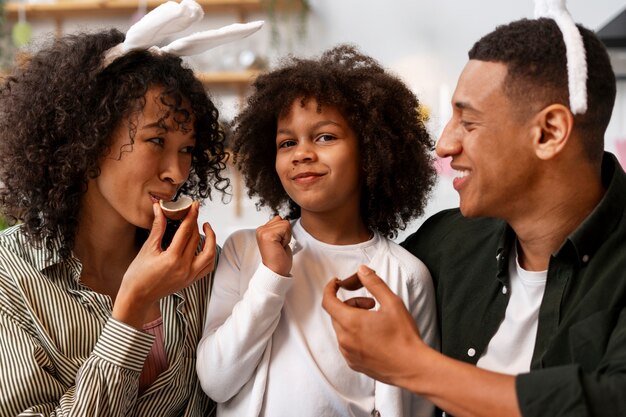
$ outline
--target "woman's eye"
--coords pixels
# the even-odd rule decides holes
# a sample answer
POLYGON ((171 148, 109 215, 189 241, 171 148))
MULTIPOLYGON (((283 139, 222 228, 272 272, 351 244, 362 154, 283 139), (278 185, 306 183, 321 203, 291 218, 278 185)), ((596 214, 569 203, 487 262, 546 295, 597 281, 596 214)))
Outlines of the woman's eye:
POLYGON ((164 139, 160 137, 156 137, 148 139, 148 142, 152 143, 158 146, 163 146, 164 142, 164 139))
POLYGON ((194 146, 188 146, 181 149, 181 153, 185 153, 192 154, 195 148, 194 146))

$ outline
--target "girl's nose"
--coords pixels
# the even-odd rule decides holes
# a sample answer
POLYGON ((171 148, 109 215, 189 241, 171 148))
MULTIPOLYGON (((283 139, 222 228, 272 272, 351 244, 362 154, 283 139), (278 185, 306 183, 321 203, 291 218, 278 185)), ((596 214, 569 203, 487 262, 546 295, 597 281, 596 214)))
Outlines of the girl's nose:
POLYGON ((308 141, 300 141, 295 147, 293 154, 293 163, 309 162, 316 159, 316 155, 312 144, 308 141))

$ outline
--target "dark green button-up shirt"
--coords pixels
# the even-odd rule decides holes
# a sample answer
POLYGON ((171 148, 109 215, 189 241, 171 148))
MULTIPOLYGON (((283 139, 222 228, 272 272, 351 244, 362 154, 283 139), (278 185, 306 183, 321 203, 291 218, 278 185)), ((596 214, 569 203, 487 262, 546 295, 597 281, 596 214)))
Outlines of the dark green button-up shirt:
MULTIPOLYGON (((545 416, 626 416, 626 175, 613 155, 606 153, 603 160, 602 179, 607 191, 600 203, 581 225, 568 237, 550 259, 546 287, 539 313, 537 336, 530 372, 517 376, 516 385, 520 408, 524 417, 545 416)), ((442 353, 475 365, 504 318, 509 298, 508 255, 516 235, 504 221, 488 218, 466 219, 455 209, 441 212, 433 216, 402 244, 428 266, 435 283, 442 340, 442 353)))

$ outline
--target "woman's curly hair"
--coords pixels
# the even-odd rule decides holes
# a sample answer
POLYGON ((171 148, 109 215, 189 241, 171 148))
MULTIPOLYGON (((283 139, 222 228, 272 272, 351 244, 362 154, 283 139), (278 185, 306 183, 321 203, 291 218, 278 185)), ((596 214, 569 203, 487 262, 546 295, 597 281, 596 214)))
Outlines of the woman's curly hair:
MULTIPOLYGON (((155 55, 145 51, 134 51, 121 56, 103 69, 102 56, 106 50, 123 41, 124 35, 115 29, 96 33, 71 35, 56 40, 33 56, 26 64, 16 69, 0 88, 0 211, 12 221, 22 221, 29 240, 37 246, 43 243, 50 251, 56 246, 55 241, 60 239, 60 255, 65 258, 71 254, 77 229, 82 197, 90 180, 100 176, 100 159, 109 152, 114 131, 122 122, 144 108, 146 91, 155 86, 164 88, 160 101, 170 109, 163 119, 173 115, 180 124, 193 117, 196 139, 190 176, 179 192, 198 198, 210 198, 212 186, 224 193, 230 183, 222 174, 227 157, 224 147, 224 138, 218 122, 218 112, 191 69, 184 67, 180 58, 169 55, 155 55), (186 111, 183 102, 191 109, 193 116, 186 111)), ((131 145, 136 129, 131 120, 129 131, 131 145)))
POLYGON ((369 228, 391 238, 411 220, 423 214, 427 198, 435 182, 432 151, 433 143, 420 115, 418 99, 398 78, 388 73, 372 58, 362 54, 353 46, 341 45, 325 52, 318 60, 289 57, 278 68, 258 77, 246 107, 236 118, 232 147, 237 165, 242 172, 250 196, 259 196, 259 206, 267 206, 277 213, 285 210, 288 218, 300 217, 300 209, 286 193, 275 170, 277 120, 289 111, 294 100, 316 99, 318 106, 334 106, 342 113, 358 137, 364 186, 361 204, 362 217, 369 228))

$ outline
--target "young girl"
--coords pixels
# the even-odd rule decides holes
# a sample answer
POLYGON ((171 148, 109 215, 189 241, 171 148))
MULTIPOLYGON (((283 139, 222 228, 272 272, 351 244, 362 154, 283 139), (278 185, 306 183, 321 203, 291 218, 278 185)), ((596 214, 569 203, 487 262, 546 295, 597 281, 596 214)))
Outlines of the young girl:
POLYGON ((323 54, 319 60, 291 59, 281 67, 258 78, 247 107, 237 119, 233 147, 251 195, 260 197, 260 203, 286 215, 287 220, 277 216, 256 230, 245 230, 234 233, 226 242, 218 268, 198 356, 197 370, 204 391, 218 403, 219 416, 255 417, 260 416, 431 416, 434 407, 425 400, 351 370, 340 354, 329 318, 321 307, 322 290, 331 277, 348 277, 364 263, 385 277, 397 277, 387 283, 401 297, 413 315, 426 341, 436 347, 438 342, 434 295, 430 275, 422 263, 388 238, 422 212, 434 179, 430 150, 433 144, 418 114, 419 102, 406 86, 371 59, 349 46, 340 46, 323 54))
MULTIPOLYGON (((200 339, 216 252, 215 238, 208 224, 203 227, 206 237, 203 243, 197 227, 198 203, 194 203, 166 251, 160 246, 166 222, 158 200, 170 200, 183 193, 199 200, 211 196, 213 187, 223 192, 229 183, 221 174, 226 158, 216 109, 191 69, 184 67, 180 57, 147 46, 127 48, 124 35, 115 29, 92 34, 71 35, 53 42, 12 75, 0 90, 0 199, 2 213, 22 223, 0 233, 0 415, 127 416, 207 416, 212 404, 199 387, 195 371, 195 350, 200 339)), ((191 10, 194 20, 202 8, 191 0, 185 0, 182 13, 191 10)), ((180 6, 168 1, 164 16, 182 16, 171 11, 180 6)), ((144 32, 134 38, 153 39, 144 32)), ((142 29, 151 26, 143 19, 142 29)))

